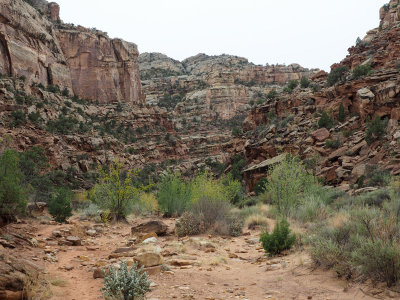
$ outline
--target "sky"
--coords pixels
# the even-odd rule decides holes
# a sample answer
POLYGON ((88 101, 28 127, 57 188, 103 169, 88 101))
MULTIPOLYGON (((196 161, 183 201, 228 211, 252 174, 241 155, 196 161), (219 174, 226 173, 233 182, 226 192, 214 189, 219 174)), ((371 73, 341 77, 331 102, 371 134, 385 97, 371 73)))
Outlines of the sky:
POLYGON ((329 71, 332 64, 341 61, 347 54, 347 49, 355 43, 357 37, 363 38, 368 30, 379 27, 379 9, 387 0, 212 0, 56 0, 61 6, 60 14, 64 22, 87 27, 95 27, 106 32, 113 38, 117 37, 137 44, 140 52, 161 52, 177 60, 181 60, 199 53, 205 53, 209 55, 230 54, 245 57, 255 64, 285 64, 298 63, 305 67, 323 69, 329 71))

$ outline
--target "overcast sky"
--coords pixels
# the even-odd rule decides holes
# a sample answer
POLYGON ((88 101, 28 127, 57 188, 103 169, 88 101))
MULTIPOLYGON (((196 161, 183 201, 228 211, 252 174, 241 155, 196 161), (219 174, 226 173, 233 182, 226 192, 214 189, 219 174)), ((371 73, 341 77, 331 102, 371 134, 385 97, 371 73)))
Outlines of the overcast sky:
POLYGON ((297 63, 310 68, 315 67, 328 70, 333 63, 338 62, 346 56, 348 48, 355 43, 358 36, 363 37, 368 30, 379 27, 379 8, 389 0, 208 0, 65 0, 55 0, 61 5, 61 17, 64 22, 78 24, 88 27, 94 27, 107 32, 112 37, 119 37, 137 44, 140 52, 160 52, 179 60, 201 53, 212 55, 229 54, 246 57, 254 64, 297 63))

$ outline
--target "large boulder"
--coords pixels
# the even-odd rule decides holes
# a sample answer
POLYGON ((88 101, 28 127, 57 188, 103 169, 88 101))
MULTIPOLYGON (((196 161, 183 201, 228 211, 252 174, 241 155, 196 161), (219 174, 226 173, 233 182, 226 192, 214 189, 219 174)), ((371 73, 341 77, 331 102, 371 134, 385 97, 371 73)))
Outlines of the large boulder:
POLYGON ((26 299, 26 286, 30 280, 37 281, 40 274, 42 270, 37 266, 30 262, 24 259, 17 258, 4 252, 0 250, 0 299, 26 299))
POLYGON ((314 139, 315 140, 319 142, 323 142, 324 141, 330 137, 330 132, 325 128, 321 128, 311 133, 311 135, 314 139))
POLYGON ((131 230, 132 234, 136 234, 155 233, 159 236, 161 235, 165 235, 167 233, 168 227, 165 223, 159 220, 151 220, 132 227, 131 230))

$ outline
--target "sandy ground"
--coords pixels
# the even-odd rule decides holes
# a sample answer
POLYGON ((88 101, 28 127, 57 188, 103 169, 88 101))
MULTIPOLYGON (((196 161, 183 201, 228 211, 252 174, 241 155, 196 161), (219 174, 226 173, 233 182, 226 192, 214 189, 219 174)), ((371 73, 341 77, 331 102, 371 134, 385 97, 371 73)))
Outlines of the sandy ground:
MULTIPOLYGON (((306 252, 295 252, 282 257, 266 259, 258 241, 259 230, 247 231, 246 235, 236 238, 213 237, 208 235, 178 240, 176 236, 157 237, 157 243, 152 247, 158 247, 165 253, 169 253, 163 258, 167 271, 151 276, 153 283, 152 292, 147 295, 148 299, 309 299, 341 299, 400 299, 400 295, 386 289, 382 285, 374 287, 369 283, 359 284, 353 283, 337 278, 334 272, 314 267, 306 252), (168 265, 171 259, 179 259, 191 263, 187 266, 176 267, 168 265)), ((109 253, 120 247, 126 247, 126 242, 130 237, 130 224, 112 225, 105 227, 103 233, 92 237, 85 236, 81 226, 90 226, 90 223, 78 223, 74 225, 58 225, 40 224, 36 221, 31 221, 30 224, 15 225, 15 230, 24 230, 34 236, 39 241, 39 247, 13 250, 13 255, 17 254, 45 267, 47 280, 51 283, 52 299, 63 300, 87 300, 98 299, 104 279, 93 279, 93 269, 97 264, 117 262, 117 260, 108 260, 109 253), (68 227, 72 232, 82 236, 85 244, 81 246, 57 246, 57 239, 50 239, 54 230, 61 230, 68 227), (49 253, 55 261, 48 261, 45 252, 49 253)), ((167 220, 168 225, 173 226, 173 220, 167 220)))

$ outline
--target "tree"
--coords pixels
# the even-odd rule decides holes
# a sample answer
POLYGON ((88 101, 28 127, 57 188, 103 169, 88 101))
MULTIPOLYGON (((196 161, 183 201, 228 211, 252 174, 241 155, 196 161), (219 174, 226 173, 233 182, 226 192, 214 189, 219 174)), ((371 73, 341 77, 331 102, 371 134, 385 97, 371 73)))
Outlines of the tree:
POLYGON ((145 185, 135 186, 134 183, 139 172, 138 170, 130 170, 125 173, 122 171, 123 164, 117 160, 107 169, 99 167, 99 178, 98 183, 94 186, 93 191, 95 201, 101 208, 109 210, 113 218, 118 221, 126 218, 129 213, 131 213, 133 206, 139 199, 139 195, 151 187, 151 185, 143 186, 145 185))
POLYGON ((73 192, 70 190, 66 188, 60 188, 56 193, 56 194, 51 196, 49 203, 49 212, 57 222, 64 223, 68 217, 72 216, 72 202, 73 192))
POLYGON ((340 103, 339 109, 338 112, 338 120, 339 122, 343 122, 345 121, 346 113, 345 115, 345 110, 343 104, 344 103, 340 103))
POLYGON ((329 129, 333 127, 334 123, 333 119, 324 111, 323 111, 319 120, 318 123, 319 128, 325 128, 329 129))
POLYGON ((299 203, 300 198, 299 195, 315 183, 315 178, 307 172, 298 158, 288 155, 285 160, 271 169, 269 173, 269 180, 266 182, 265 189, 266 196, 270 198, 274 204, 276 204, 279 212, 287 217, 290 209, 296 207, 299 203))
POLYGON ((4 151, 0 158, 0 216, 2 220, 8 222, 14 219, 15 216, 20 213, 25 213, 27 204, 26 191, 22 186, 23 174, 18 166, 19 160, 18 152, 14 150, 9 149, 4 151))
POLYGON ((348 71, 349 73, 349 67, 345 66, 341 66, 336 68, 331 71, 327 78, 327 82, 329 86, 333 86, 334 85, 341 80, 345 79, 345 75, 348 71))
POLYGON ((309 79, 304 76, 301 79, 300 84, 301 88, 307 88, 309 87, 311 82, 310 81, 309 79))

